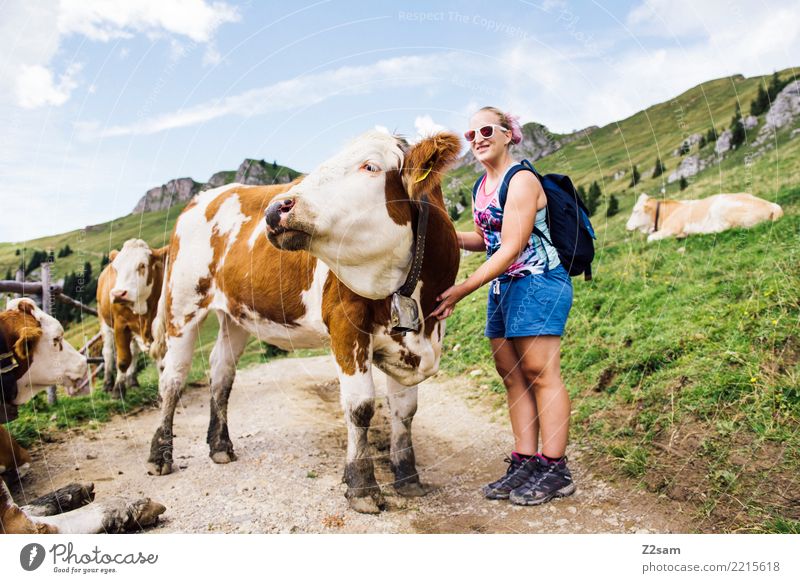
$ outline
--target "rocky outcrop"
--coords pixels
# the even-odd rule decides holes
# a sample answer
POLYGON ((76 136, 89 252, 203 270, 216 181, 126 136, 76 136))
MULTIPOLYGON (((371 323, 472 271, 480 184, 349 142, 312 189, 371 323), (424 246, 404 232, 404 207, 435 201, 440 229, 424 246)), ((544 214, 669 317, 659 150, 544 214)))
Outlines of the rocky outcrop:
POLYGON ((719 135, 715 145, 715 153, 720 156, 721 156, 725 153, 731 149, 731 142, 732 134, 731 130, 727 129, 719 135))
POLYGON ((743 124, 745 129, 748 130, 755 128, 758 124, 758 117, 751 115, 749 115, 743 119, 743 124))
POLYGON ((759 131, 756 144, 762 143, 769 139, 774 139, 774 136, 777 131, 793 123, 800 115, 800 81, 793 81, 786 86, 777 96, 765 116, 765 123, 759 131))
POLYGON ((234 182, 251 185, 274 184, 284 184, 291 181, 300 174, 288 168, 281 167, 274 163, 270 164, 263 160, 245 159, 239 167, 235 175, 234 182))
POLYGON ((683 178, 688 178, 695 175, 701 171, 706 167, 706 161, 700 159, 699 155, 695 154, 687 157, 683 159, 677 169, 668 176, 667 182, 672 183, 683 178))
POLYGON ((189 200, 198 192, 236 182, 251 185, 282 184, 290 182, 301 174, 292 169, 262 160, 247 159, 242 162, 237 171, 221 171, 214 174, 210 177, 207 183, 199 183, 190 178, 174 179, 161 186, 150 189, 139 201, 132 212, 139 213, 165 209, 189 200))
POLYGON ((206 190, 219 187, 231 183, 235 182, 236 171, 221 171, 212 175, 207 182, 203 185, 202 190, 206 190))
POLYGON ((195 182, 192 178, 180 178, 171 180, 167 183, 149 190, 139 201, 132 212, 139 213, 165 209, 179 203, 187 201, 200 191, 203 184, 195 182))

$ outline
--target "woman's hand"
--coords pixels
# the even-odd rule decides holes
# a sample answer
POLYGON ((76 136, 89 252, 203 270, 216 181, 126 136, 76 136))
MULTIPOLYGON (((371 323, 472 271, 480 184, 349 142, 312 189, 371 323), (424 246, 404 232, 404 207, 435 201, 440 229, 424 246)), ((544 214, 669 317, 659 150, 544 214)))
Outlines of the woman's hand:
POLYGON ((435 317, 441 320, 450 316, 453 312, 456 303, 471 292, 463 283, 451 286, 436 298, 440 303, 438 307, 430 314, 430 317, 435 317))

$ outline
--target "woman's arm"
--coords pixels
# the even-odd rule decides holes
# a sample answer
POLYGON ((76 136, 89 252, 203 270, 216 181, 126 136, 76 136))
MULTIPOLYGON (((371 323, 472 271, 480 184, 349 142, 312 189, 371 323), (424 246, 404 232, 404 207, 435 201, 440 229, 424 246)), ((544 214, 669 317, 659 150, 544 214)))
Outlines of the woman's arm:
POLYGON ((462 249, 469 251, 485 251, 485 242, 482 233, 478 232, 478 228, 476 225, 476 231, 466 232, 457 231, 456 233, 458 241, 458 246, 462 249))
POLYGON ((430 315, 443 319, 451 314, 456 303, 461 299, 503 273, 519 255, 529 240, 538 208, 546 198, 538 179, 531 172, 518 172, 510 181, 503 217, 503 224, 501 232, 501 246, 495 253, 461 284, 454 285, 439 296, 440 304, 430 315))

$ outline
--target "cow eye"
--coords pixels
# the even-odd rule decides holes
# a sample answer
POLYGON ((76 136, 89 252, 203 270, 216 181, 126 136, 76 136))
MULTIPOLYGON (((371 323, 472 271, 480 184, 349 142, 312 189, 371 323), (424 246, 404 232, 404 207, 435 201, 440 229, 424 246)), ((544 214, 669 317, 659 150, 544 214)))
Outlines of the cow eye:
POLYGON ((366 162, 362 164, 361 169, 366 171, 370 173, 377 173, 381 171, 381 168, 376 164, 372 162, 366 162))

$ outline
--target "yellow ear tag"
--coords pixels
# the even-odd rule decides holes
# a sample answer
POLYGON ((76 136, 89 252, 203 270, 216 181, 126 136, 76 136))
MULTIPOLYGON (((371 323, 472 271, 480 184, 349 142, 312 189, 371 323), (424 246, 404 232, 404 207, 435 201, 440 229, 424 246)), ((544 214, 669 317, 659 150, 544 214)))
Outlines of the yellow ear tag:
POLYGON ((423 172, 421 176, 414 181, 414 183, 418 183, 422 181, 429 175, 432 170, 432 166, 430 166, 423 172))

